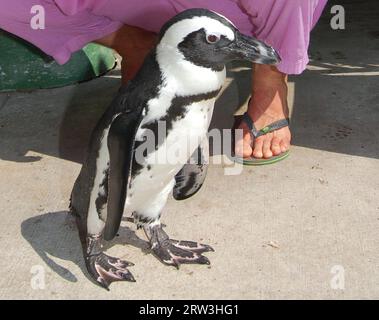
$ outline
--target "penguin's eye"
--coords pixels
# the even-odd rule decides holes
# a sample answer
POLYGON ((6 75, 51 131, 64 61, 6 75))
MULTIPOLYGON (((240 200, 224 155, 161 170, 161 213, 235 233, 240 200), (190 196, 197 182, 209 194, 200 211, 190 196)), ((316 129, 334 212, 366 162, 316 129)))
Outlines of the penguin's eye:
POLYGON ((213 44, 217 43, 220 39, 220 37, 219 36, 214 34, 207 35, 207 39, 206 37, 208 43, 213 44))

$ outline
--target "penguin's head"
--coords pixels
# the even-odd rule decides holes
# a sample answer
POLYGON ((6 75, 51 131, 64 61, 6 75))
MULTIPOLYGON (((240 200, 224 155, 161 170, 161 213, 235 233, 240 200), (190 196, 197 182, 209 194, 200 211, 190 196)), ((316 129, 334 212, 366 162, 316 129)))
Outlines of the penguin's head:
POLYGON ((159 39, 158 48, 165 50, 171 54, 174 51, 184 60, 194 65, 211 69, 217 71, 224 69, 226 63, 235 60, 245 60, 261 64, 268 64, 273 65, 280 62, 280 58, 277 52, 273 48, 254 38, 242 34, 227 18, 212 11, 204 9, 190 9, 180 13, 166 23, 161 29, 159 39))

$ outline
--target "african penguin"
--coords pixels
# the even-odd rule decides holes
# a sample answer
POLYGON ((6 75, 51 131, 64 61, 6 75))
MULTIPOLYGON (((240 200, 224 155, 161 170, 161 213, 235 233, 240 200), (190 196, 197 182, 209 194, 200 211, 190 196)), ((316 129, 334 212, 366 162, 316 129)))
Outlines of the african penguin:
POLYGON ((246 60, 257 63, 276 64, 281 60, 274 49, 255 39, 241 34, 228 19, 214 12, 203 9, 189 9, 172 18, 162 27, 157 46, 150 52, 136 77, 121 89, 98 123, 92 134, 86 159, 72 191, 70 209, 75 214, 87 269, 93 279, 107 290, 113 281, 136 281, 128 269, 131 263, 106 255, 101 247, 103 239, 110 240, 117 234, 124 211, 132 215, 137 226, 143 228, 150 242, 152 253, 165 264, 176 266, 185 263, 209 264, 209 260, 201 254, 213 250, 210 246, 194 242, 172 240, 163 230, 159 219, 171 191, 177 200, 186 199, 197 192, 205 180, 207 157, 207 132, 216 98, 226 78, 225 64, 232 60, 246 60), (175 161, 167 161, 168 153, 176 156, 175 161))

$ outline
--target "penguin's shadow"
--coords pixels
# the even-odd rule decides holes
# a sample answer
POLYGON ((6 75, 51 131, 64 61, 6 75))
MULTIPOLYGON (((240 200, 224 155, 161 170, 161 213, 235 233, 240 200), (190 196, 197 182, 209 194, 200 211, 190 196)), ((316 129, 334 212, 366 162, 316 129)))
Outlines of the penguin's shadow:
MULTIPOLYGON (((70 282, 78 282, 77 277, 65 267, 60 264, 59 260, 69 261, 77 265, 87 277, 90 279, 87 273, 85 265, 77 228, 75 222, 75 218, 66 211, 61 211, 57 212, 50 212, 30 218, 22 222, 21 229, 21 234, 29 243, 42 260, 56 273, 64 279, 70 282)), ((121 226, 118 235, 114 240, 104 243, 105 251, 116 244, 133 246, 140 249, 144 254, 149 253, 149 243, 138 237, 134 231, 125 226, 121 226)), ((123 221, 128 221, 128 218, 124 218, 123 221)))

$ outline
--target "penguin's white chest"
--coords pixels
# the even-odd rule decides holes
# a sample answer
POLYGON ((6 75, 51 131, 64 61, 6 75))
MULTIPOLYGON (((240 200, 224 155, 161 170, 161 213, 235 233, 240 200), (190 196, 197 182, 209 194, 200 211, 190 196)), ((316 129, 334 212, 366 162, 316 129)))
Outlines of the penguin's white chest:
POLYGON ((213 111, 215 99, 209 99, 209 100, 193 103, 185 107, 184 115, 172 123, 172 127, 168 128, 166 137, 154 152, 152 152, 145 158, 141 169, 130 182, 127 194, 127 205, 131 211, 142 212, 146 215, 153 216, 160 213, 175 183, 174 178, 196 149, 200 143, 206 136, 213 111))

